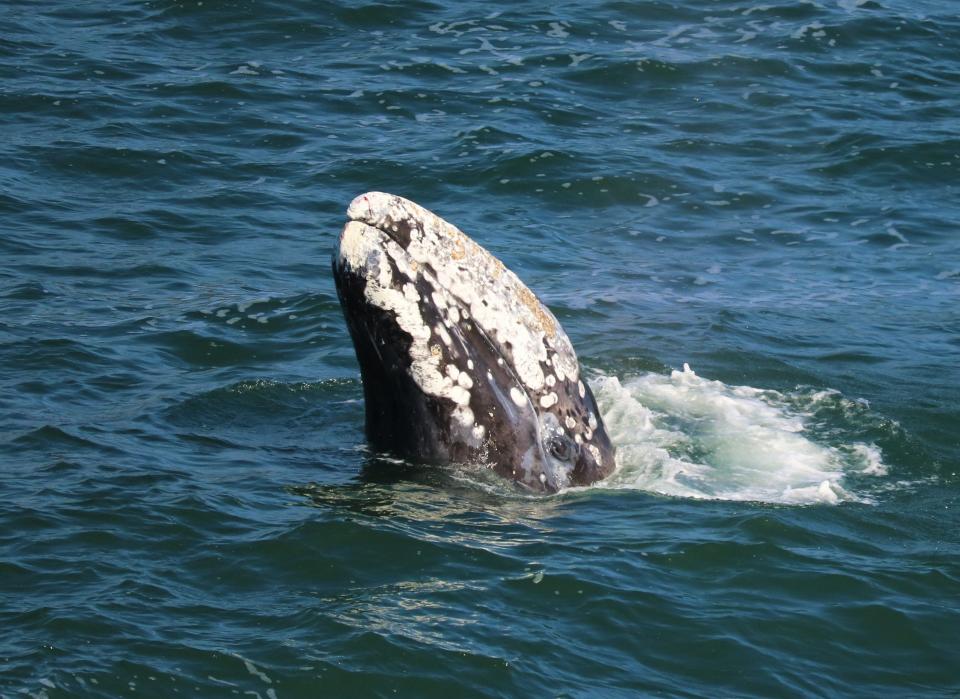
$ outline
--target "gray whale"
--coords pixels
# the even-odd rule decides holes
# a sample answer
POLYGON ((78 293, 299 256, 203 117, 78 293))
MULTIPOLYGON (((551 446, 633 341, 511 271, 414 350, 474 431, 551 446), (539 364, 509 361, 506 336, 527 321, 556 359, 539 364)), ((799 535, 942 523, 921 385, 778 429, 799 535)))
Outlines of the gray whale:
POLYGON ((353 199, 333 262, 335 284, 362 373, 367 437, 373 448, 420 462, 485 464, 501 475, 537 492, 555 492, 565 487, 590 484, 609 475, 614 469, 614 451, 589 386, 584 382, 574 349, 554 315, 503 263, 454 226, 409 200, 382 192, 370 192, 353 199))

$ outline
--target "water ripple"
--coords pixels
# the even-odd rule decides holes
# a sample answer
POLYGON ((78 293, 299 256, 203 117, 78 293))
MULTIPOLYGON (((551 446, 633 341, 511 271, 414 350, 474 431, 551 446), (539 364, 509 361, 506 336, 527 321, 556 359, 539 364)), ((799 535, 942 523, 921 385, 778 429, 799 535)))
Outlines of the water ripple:
POLYGON ((960 21, 946 1, 672 2, 488 6, 419 1, 351 6, 336 1, 32 3, 14 0, 0 18, 0 110, 8 117, 0 150, 0 466, 0 625, 0 694, 44 696, 240 695, 581 696, 944 696, 960 687, 952 661, 958 622, 958 376, 957 130, 960 21), (556 312, 599 388, 607 420, 620 443, 622 468, 613 482, 544 499, 521 493, 481 468, 425 466, 370 452, 363 437, 363 388, 328 269, 347 201, 369 188, 396 191, 435 209, 505 260, 556 312))

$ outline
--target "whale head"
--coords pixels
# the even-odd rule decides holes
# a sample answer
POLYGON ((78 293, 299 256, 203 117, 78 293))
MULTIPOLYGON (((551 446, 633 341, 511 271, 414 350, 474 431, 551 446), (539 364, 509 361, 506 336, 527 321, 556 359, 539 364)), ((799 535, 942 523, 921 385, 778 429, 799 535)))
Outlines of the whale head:
POLYGON ((554 315, 503 263, 454 226, 409 200, 379 192, 368 192, 352 201, 333 262, 334 279, 361 370, 365 401, 367 437, 373 448, 417 461, 486 464, 501 475, 537 492, 554 492, 570 486, 591 484, 614 470, 614 451, 589 386, 584 382, 574 349, 554 315))

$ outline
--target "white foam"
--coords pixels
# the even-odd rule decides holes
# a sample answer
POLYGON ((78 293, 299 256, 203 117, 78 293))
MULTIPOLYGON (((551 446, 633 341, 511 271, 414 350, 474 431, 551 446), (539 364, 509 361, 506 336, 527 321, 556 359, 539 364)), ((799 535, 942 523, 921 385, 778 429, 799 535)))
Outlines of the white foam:
POLYGON ((683 497, 796 504, 834 504, 844 501, 869 501, 842 486, 847 474, 883 476, 887 471, 879 449, 870 443, 826 444, 812 436, 806 426, 820 393, 808 398, 806 407, 797 397, 745 386, 733 386, 699 377, 685 364, 683 371, 673 371, 669 376, 651 373, 621 381, 615 377, 602 377, 592 382, 610 436, 617 448, 618 470, 600 486, 611 488, 632 488, 683 497))
POLYGON ((852 445, 851 450, 853 456, 861 461, 861 473, 868 475, 884 476, 888 474, 888 469, 882 460, 882 455, 878 447, 872 444, 857 443, 852 445))

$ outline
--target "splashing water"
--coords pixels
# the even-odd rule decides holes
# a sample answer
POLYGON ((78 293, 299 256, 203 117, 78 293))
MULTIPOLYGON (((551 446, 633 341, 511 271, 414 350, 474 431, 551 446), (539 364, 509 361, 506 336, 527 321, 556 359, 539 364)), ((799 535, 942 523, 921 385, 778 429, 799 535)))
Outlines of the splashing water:
POLYGON ((618 449, 618 469, 603 487, 643 489, 668 495, 698 498, 802 504, 850 501, 870 502, 868 497, 854 493, 840 484, 850 475, 880 476, 887 474, 879 448, 872 443, 850 442, 829 444, 827 438, 814 437, 809 424, 820 403, 839 397, 835 392, 785 394, 743 386, 731 386, 699 377, 685 364, 682 371, 674 371, 668 376, 652 373, 620 381, 617 377, 601 376, 592 383, 611 437, 618 449))

